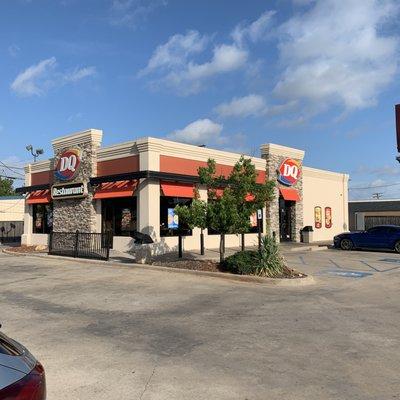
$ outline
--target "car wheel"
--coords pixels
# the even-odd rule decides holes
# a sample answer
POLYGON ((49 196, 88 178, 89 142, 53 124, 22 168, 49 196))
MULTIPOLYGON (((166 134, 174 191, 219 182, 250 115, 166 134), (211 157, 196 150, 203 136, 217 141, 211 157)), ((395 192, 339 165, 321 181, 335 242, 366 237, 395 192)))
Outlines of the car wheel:
POLYGON ((395 244, 394 249, 396 253, 400 253, 400 241, 397 241, 395 244))
MULTIPOLYGON (((353 247, 353 242, 349 239, 345 238, 341 240, 340 244, 340 248, 343 250, 351 250, 353 247)), ((400 247, 399 245, 399 249, 400 251, 400 247)), ((400 245, 400 242, 399 243, 400 245)))

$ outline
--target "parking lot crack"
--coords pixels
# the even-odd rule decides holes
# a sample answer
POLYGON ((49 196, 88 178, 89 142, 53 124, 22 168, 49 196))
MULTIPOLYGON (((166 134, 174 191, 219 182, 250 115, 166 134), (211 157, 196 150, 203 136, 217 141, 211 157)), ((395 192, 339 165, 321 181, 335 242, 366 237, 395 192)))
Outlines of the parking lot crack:
POLYGON ((146 382, 144 389, 139 398, 139 400, 142 400, 143 397, 148 388, 153 377, 155 373, 156 368, 156 364, 153 369, 151 374, 146 382))

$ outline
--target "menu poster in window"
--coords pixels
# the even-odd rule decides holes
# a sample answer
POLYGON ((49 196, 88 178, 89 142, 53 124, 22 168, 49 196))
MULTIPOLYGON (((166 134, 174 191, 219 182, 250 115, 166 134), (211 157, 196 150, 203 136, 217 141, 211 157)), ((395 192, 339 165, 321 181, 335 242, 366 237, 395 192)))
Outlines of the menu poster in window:
POLYGON ((177 214, 175 213, 175 209, 173 208, 168 208, 168 228, 171 229, 178 229, 179 227, 179 218, 177 214))
POLYGON ((255 213, 250 216, 250 226, 253 227, 253 228, 258 226, 257 215, 257 213, 255 213))
POLYGON ((131 219, 131 210, 128 208, 123 208, 121 212, 121 230, 124 231, 130 231, 131 219))
POLYGON ((325 227, 329 229, 330 228, 332 227, 332 211, 331 207, 325 207, 325 227))
POLYGON ((314 209, 315 227, 315 228, 319 229, 322 228, 322 209, 320 206, 316 206, 314 209))
POLYGON ((42 224, 43 214, 42 214, 38 212, 36 215, 35 226, 37 229, 41 229, 42 228, 42 224))

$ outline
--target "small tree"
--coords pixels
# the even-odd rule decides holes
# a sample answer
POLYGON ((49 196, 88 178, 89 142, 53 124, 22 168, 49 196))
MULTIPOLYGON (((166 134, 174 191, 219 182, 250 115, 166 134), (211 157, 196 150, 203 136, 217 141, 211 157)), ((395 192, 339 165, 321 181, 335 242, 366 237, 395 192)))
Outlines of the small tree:
POLYGON ((12 179, 4 178, 4 179, 0 177, 0 196, 10 196, 15 194, 15 192, 13 188, 13 181, 12 179))
POLYGON ((191 230, 197 227, 201 229, 200 242, 201 254, 204 255, 204 231, 207 227, 207 206, 206 202, 200 200, 199 197, 198 191, 196 188, 195 197, 190 205, 191 206, 183 206, 179 205, 175 207, 175 211, 179 218, 179 220, 187 224, 191 230))
POLYGON ((178 212, 179 217, 186 221, 191 222, 192 226, 205 227, 211 228, 220 233, 220 262, 223 262, 225 255, 225 235, 233 233, 235 234, 248 232, 250 228, 250 217, 259 209, 263 208, 268 200, 269 202, 273 197, 274 182, 270 181, 262 183, 257 183, 257 172, 254 165, 251 160, 242 156, 232 169, 232 171, 228 177, 217 174, 215 161, 211 159, 208 160, 206 167, 200 167, 198 171, 200 179, 200 184, 205 185, 208 189, 208 203, 197 199, 193 201, 192 206, 186 207, 185 206, 179 207, 178 212), (202 224, 205 220, 207 225, 197 225, 193 223, 198 217, 202 224))

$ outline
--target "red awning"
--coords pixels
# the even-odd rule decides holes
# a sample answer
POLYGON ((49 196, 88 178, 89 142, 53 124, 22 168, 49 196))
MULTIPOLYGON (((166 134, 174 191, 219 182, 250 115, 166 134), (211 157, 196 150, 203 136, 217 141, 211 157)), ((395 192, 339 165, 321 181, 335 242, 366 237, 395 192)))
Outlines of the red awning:
POLYGON ((253 194, 249 193, 248 193, 245 198, 246 201, 250 202, 255 200, 255 196, 253 194))
POLYGON ((130 181, 124 180, 126 181, 121 181, 102 183, 97 189, 94 195, 94 199, 102 199, 115 198, 128 197, 132 197, 136 189, 137 185, 137 181, 130 181))
POLYGON ((292 188, 279 188, 280 192, 282 196, 285 200, 294 201, 300 201, 300 196, 297 190, 292 188))
POLYGON ((47 190, 40 190, 29 193, 29 194, 26 201, 27 204, 49 204, 51 201, 51 197, 50 190, 45 189, 47 190))
POLYGON ((195 198, 194 191, 194 185, 192 184, 188 184, 172 182, 161 182, 161 188, 164 195, 164 196, 171 197, 195 198))

